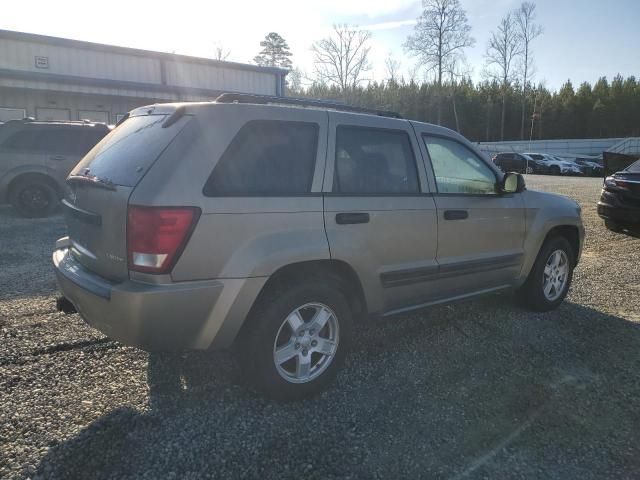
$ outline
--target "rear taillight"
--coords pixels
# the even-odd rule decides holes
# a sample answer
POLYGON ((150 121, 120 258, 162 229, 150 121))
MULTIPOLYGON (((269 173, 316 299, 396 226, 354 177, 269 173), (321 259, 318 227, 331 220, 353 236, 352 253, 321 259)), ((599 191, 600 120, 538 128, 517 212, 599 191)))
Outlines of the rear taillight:
POLYGON ((200 209, 193 207, 154 207, 130 206, 128 210, 127 229, 127 248, 129 269, 134 271, 161 274, 170 272, 182 251, 200 216, 200 209))

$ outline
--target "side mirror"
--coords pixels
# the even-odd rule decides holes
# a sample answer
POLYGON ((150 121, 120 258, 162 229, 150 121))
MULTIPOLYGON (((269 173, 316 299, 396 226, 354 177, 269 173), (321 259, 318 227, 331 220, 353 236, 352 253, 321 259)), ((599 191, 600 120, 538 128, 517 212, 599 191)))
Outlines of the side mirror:
POLYGON ((526 186, 524 178, 521 174, 511 172, 507 172, 504 176, 500 186, 501 193, 519 193, 525 190, 526 186))

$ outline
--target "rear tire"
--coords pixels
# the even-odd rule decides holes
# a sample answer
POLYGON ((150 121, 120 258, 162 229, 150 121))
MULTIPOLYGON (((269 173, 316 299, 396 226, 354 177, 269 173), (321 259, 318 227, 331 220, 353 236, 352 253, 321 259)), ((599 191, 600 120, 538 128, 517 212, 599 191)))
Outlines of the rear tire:
POLYGON ((271 398, 284 401, 298 400, 315 395, 324 390, 334 381, 350 346, 352 331, 352 313, 346 298, 332 282, 331 278, 318 278, 299 284, 291 284, 283 291, 275 291, 259 301, 253 308, 235 348, 236 358, 244 374, 255 387, 271 398))
POLYGON ((559 167, 557 166, 551 166, 549 170, 551 175, 561 175, 561 171, 559 167))
POLYGON ((18 181, 15 185, 11 187, 9 198, 10 202, 19 214, 24 217, 31 218, 36 218, 49 216, 58 208, 59 200, 56 189, 49 183, 45 180, 38 178, 28 178, 18 181))
POLYGON ((566 237, 556 236, 547 239, 542 246, 527 280, 517 293, 520 301, 524 306, 534 311, 545 312, 557 308, 567 295, 572 279, 575 262, 575 254, 566 237))

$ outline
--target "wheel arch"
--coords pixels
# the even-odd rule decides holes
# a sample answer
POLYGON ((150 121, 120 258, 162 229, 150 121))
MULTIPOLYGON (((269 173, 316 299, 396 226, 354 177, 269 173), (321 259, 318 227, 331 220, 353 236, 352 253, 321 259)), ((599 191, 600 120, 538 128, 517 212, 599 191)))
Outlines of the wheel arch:
POLYGON ((32 179, 46 182, 50 186, 55 189, 55 190, 60 198, 63 194, 63 188, 55 178, 54 178, 48 171, 29 171, 17 172, 5 181, 5 188, 2 189, 3 193, 4 191, 2 200, 6 202, 10 199, 13 189, 22 182, 26 180, 32 179))
POLYGON ((570 245, 574 254, 574 268, 577 264, 581 255, 582 243, 580 226, 572 223, 554 223, 556 224, 546 225, 540 235, 530 239, 526 247, 526 251, 531 252, 527 256, 517 285, 522 285, 529 277, 540 252, 547 241, 551 238, 559 236, 566 238, 570 245))
POLYGON ((580 254, 580 235, 578 227, 574 225, 560 225, 552 228, 548 231, 541 246, 549 239, 557 236, 565 238, 569 243, 573 251, 574 266, 577 265, 580 254))
POLYGON ((359 277, 353 268, 344 261, 332 259, 323 259, 292 263, 281 267, 272 274, 259 293, 254 304, 258 303, 267 296, 296 283, 302 282, 314 277, 319 278, 334 279, 340 286, 341 291, 345 294, 355 318, 363 317, 368 311, 364 291, 359 277))

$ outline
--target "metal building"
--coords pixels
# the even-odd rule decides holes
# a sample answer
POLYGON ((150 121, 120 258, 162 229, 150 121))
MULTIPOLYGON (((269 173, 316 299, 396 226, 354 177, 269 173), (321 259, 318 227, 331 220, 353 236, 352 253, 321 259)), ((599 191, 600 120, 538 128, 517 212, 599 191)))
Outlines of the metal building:
POLYGON ((287 70, 194 57, 128 48, 4 30, 0 30, 0 121, 29 116, 44 120, 89 120, 115 124, 126 112, 136 107, 158 102, 179 101, 204 101, 213 99, 222 92, 237 92, 283 96, 287 70))

